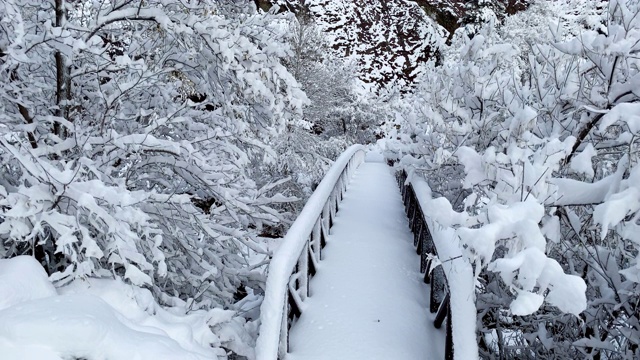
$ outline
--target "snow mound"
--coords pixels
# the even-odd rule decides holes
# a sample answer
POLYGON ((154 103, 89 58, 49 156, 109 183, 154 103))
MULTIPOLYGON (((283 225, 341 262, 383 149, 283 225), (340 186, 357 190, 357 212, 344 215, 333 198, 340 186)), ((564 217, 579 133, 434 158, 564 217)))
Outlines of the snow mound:
POLYGON ((100 279, 90 279, 86 281, 76 281, 58 290, 63 295, 92 295, 99 298, 114 309, 123 318, 135 325, 134 329, 141 331, 162 335, 177 343, 183 348, 211 358, 220 353, 220 349, 215 349, 210 346, 221 346, 226 339, 221 339, 212 332, 209 326, 222 325, 234 319, 235 312, 220 309, 189 311, 186 306, 178 306, 166 309, 158 304, 149 290, 135 286, 127 284, 120 280, 100 279))
POLYGON ((365 157, 365 161, 368 162, 384 162, 385 160, 384 156, 380 148, 372 148, 366 153, 365 157))
POLYGON ((137 359, 171 360, 206 359, 207 357, 183 350, 177 342, 151 328, 146 329, 135 325, 126 319, 100 298, 90 295, 65 295, 56 297, 34 300, 18 305, 0 311, 0 345, 3 349, 3 360, 17 360, 29 357, 47 360, 70 358, 122 360, 137 359))
POLYGON ((20 256, 9 259, 0 259, 0 310, 7 308, 13 305, 22 303, 26 301, 44 298, 57 295, 56 290, 50 282, 46 273, 40 264, 32 256, 20 256))
POLYGON ((76 359, 99 360, 187 360, 227 358, 227 349, 232 350, 237 354, 252 358, 253 352, 249 331, 252 325, 236 315, 235 311, 219 309, 193 310, 184 302, 168 308, 159 305, 149 290, 128 284, 120 280, 100 279, 77 280, 57 290, 53 287, 39 263, 31 257, 23 256, 0 261, 0 347, 2 360, 49 360, 76 359))

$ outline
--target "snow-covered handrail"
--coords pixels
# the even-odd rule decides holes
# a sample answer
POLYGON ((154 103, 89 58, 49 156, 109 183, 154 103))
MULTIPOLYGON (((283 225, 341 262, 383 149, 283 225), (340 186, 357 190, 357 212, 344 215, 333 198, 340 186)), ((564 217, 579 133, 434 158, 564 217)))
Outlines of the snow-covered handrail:
POLYGON ((397 176, 409 220, 414 237, 414 244, 421 257, 420 268, 425 274, 424 281, 431 284, 431 293, 430 312, 436 312, 434 324, 438 329, 447 317, 446 332, 445 359, 450 360, 456 359, 473 360, 478 359, 478 350, 475 329, 476 308, 475 303, 475 291, 473 271, 472 267, 462 254, 458 239, 454 229, 437 224, 427 216, 424 210, 434 207, 431 189, 425 180, 417 176, 408 177, 406 171, 401 171, 397 176), (434 262, 434 257, 439 260, 434 262))
POLYGON ((349 181, 357 167, 365 160, 365 148, 361 145, 353 145, 343 152, 327 173, 285 236, 279 248, 275 253, 269 266, 264 300, 261 306, 261 324, 255 350, 257 360, 274 360, 283 358, 288 350, 288 342, 289 330, 294 319, 303 312, 303 302, 309 295, 309 278, 314 275, 328 234, 349 181))

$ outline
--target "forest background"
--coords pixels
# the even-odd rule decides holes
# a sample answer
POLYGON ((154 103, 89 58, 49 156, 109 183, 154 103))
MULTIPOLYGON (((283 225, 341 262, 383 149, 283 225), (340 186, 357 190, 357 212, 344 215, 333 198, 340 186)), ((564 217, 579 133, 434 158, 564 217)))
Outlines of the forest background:
MULTIPOLYGON (((396 167, 426 177, 456 213, 436 220, 443 226, 455 228, 469 261, 475 266, 478 339, 481 357, 629 359, 640 356, 640 262, 640 171, 637 165, 640 128, 638 53, 640 49, 639 3, 632 0, 500 1, 496 0, 368 1, 324 0, 293 1, 57 0, 4 0, 0 6, 0 239, 0 290, 9 295, 0 306, 1 321, 40 330, 18 340, 10 326, 0 332, 0 343, 18 353, 38 343, 50 354, 92 359, 93 351, 116 351, 103 344, 90 351, 65 340, 43 344, 44 333, 79 333, 67 316, 117 313, 102 322, 122 325, 140 337, 136 324, 148 324, 173 341, 166 356, 252 358, 266 267, 278 241, 337 155, 351 143, 379 144, 396 167), (40 309, 58 309, 59 322, 32 315, 40 309), (69 307, 53 308, 51 295, 69 307)), ((134 351, 154 353, 152 340, 134 351)))

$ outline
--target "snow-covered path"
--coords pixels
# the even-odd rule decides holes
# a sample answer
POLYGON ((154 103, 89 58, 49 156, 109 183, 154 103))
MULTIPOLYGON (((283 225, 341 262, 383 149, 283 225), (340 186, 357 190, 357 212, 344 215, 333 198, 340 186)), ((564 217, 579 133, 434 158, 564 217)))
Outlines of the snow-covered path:
POLYGON ((363 163, 357 171, 346 193, 325 248, 318 272, 311 282, 311 297, 306 301, 303 314, 291 331, 289 360, 400 360, 443 359, 444 331, 433 328, 433 318, 428 309, 428 287, 422 283, 422 277, 419 272, 419 258, 415 253, 399 190, 388 166, 382 163, 363 163))

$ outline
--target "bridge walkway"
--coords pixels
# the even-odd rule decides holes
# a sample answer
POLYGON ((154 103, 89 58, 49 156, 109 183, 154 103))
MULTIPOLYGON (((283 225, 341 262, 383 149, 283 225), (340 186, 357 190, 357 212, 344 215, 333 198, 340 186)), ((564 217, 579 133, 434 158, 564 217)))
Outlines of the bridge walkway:
POLYGON ((445 331, 433 328, 434 315, 429 312, 429 289, 419 271, 420 258, 416 253, 400 193, 390 168, 382 162, 365 162, 357 170, 349 185, 332 228, 316 276, 310 280, 310 297, 304 302, 304 311, 291 330, 288 360, 424 360, 444 358, 445 331))

